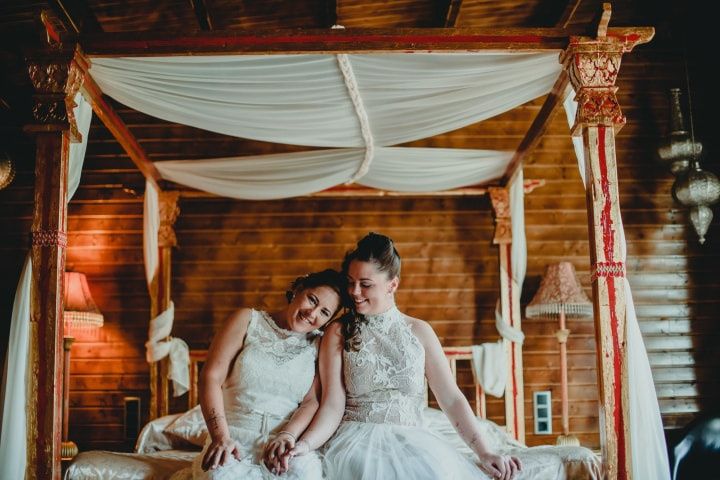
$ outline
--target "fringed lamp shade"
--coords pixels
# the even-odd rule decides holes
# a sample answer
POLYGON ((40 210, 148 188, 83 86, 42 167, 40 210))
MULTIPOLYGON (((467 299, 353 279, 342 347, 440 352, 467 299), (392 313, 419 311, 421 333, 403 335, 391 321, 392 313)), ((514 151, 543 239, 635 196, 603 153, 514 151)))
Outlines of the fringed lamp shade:
POLYGON ((562 311, 566 316, 579 317, 585 317, 592 316, 593 306, 591 301, 583 290, 577 277, 573 264, 569 262, 560 262, 548 266, 545 275, 542 280, 539 289, 527 307, 526 314, 527 318, 542 317, 558 317, 562 311))
POLYGON ((65 306, 64 319, 66 331, 69 329, 83 328, 102 327, 104 321, 103 316, 92 298, 85 274, 78 272, 65 272, 65 306))

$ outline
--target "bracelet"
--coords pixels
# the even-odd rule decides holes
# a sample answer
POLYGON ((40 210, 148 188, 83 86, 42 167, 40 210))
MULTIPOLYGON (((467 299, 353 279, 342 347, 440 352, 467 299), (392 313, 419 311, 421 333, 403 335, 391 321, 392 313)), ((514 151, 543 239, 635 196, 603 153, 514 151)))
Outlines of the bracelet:
POLYGON ((281 435, 282 434, 286 434, 293 438, 294 441, 297 442, 297 437, 292 433, 288 431, 284 430, 277 432, 277 436, 281 435))

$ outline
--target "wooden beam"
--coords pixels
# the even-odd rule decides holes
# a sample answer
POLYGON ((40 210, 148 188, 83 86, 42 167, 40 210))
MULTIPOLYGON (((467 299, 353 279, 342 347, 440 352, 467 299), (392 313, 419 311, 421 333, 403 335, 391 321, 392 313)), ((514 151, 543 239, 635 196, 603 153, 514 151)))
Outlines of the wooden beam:
POLYGON ((32 271, 28 376, 33 380, 28 383, 27 438, 15 441, 27 441, 27 461, 25 478, 59 480, 61 475, 60 454, 62 426, 63 330, 63 294, 65 259, 67 244, 67 186, 70 142, 80 140, 72 110, 74 97, 82 81, 82 72, 74 58, 74 49, 54 47, 43 51, 31 53, 27 58, 29 76, 34 89, 33 123, 25 127, 25 131, 35 136, 36 151, 35 166, 35 190, 31 241, 32 271))
POLYGON ((587 208, 593 295, 601 431, 600 435, 604 466, 609 480, 627 480, 632 478, 632 457, 643 453, 632 450, 630 436, 629 395, 630 389, 628 373, 626 306, 624 279, 626 274, 620 205, 618 194, 617 160, 615 146, 615 133, 626 123, 616 96, 616 81, 623 53, 629 52, 634 45, 622 45, 604 36, 610 16, 609 5, 604 6, 597 30, 598 37, 575 37, 560 58, 577 94, 578 108, 572 135, 582 135, 584 146, 587 208))
POLYGON ((567 86, 569 82, 567 72, 563 69, 534 120, 530 128, 526 133, 515 152, 507 168, 502 181, 503 185, 509 185, 521 169, 525 159, 529 156, 539 143, 550 122, 553 117, 556 107, 560 102, 567 86))
POLYGON ((67 30, 77 34, 81 32, 102 32, 103 30, 101 25, 94 14, 85 1, 81 0, 48 0, 49 5, 65 25, 67 30))
POLYGON ((320 2, 321 5, 321 9, 319 21, 321 26, 328 28, 332 27, 338 23, 337 8, 337 0, 325 0, 320 2))
POLYGON ((457 24, 457 23, 462 5, 462 0, 450 0, 444 21, 444 28, 454 28, 457 24))
MULTIPOLYGON (((85 53, 92 56, 107 57, 138 56, 269 54, 334 53, 403 52, 469 52, 484 50, 551 51, 565 49, 573 35, 587 33, 583 30, 570 31, 556 28, 508 28, 498 29, 464 28, 459 29, 428 28, 424 29, 366 29, 234 31, 201 32, 173 37, 168 37, 156 32, 130 32, 82 36, 81 44, 85 53)), ((608 37, 619 43, 635 44, 650 40, 654 31, 651 27, 608 28, 608 37)))
MULTIPOLYGON (((513 275, 512 243, 513 239, 509 189, 504 187, 491 187, 489 191, 495 222, 495 229, 493 244, 498 245, 499 251, 500 303, 503 320, 512 328, 521 329, 521 317, 519 292, 520 287, 513 275)), ((524 388, 522 360, 522 345, 505 339, 504 344, 506 351, 507 364, 509 368, 505 393, 506 429, 511 436, 524 444, 525 439, 524 414, 524 388)))
POLYGON ((206 4, 205 0, 190 0, 194 12, 199 26, 202 31, 209 31, 213 30, 212 21, 209 11, 206 4))
POLYGON ((555 26, 559 28, 567 28, 574 16, 582 0, 570 0, 567 5, 563 13, 558 21, 555 26))
POLYGON ((109 103, 105 100, 99 87, 90 75, 88 68, 87 60, 83 59, 80 64, 85 73, 85 80, 81 89, 87 96, 91 103, 93 110, 112 134, 147 180, 151 182, 160 190, 157 183, 161 178, 161 175, 149 158, 144 150, 135 137, 109 103))

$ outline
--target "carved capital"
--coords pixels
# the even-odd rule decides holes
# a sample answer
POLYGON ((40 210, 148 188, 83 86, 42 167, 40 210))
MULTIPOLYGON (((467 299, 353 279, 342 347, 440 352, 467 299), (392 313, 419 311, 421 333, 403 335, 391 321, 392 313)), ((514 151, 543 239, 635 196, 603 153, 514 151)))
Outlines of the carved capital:
POLYGON ((574 37, 563 55, 561 60, 568 73, 571 84, 577 93, 576 98, 578 105, 573 134, 579 134, 579 127, 593 125, 604 125, 614 127, 616 132, 625 124, 626 120, 622 113, 615 93, 618 89, 615 85, 621 62, 622 54, 626 50, 626 45, 613 38, 603 38, 592 40, 581 37, 574 37))
POLYGON ((177 245, 177 239, 174 230, 174 224, 180 212, 178 201, 179 199, 179 192, 175 191, 161 191, 159 194, 159 203, 160 223, 158 237, 159 247, 172 247, 177 245))
POLYGON ((72 54, 65 51, 54 52, 45 52, 27 59, 29 77, 35 90, 33 109, 33 117, 36 123, 28 127, 28 131, 57 131, 70 130, 72 141, 80 141, 80 136, 78 132, 73 110, 75 106, 74 98, 84 79, 84 73, 75 60, 72 54))
POLYGON ((493 244, 505 244, 512 243, 512 233, 510 209, 509 198, 509 192, 507 188, 499 187, 491 187, 488 189, 495 216, 495 231, 493 240, 493 244))

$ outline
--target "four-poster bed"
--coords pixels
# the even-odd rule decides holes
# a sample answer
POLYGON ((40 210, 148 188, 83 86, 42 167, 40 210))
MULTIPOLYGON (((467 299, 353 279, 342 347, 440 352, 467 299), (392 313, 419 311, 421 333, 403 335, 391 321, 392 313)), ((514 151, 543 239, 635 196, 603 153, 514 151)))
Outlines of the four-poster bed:
MULTIPOLYGON (((565 69, 582 102, 576 128, 587 133, 584 138, 589 160, 590 179, 599 179, 599 187, 588 192, 588 207, 593 216, 589 226, 599 232, 590 241, 596 249, 592 260, 596 270, 593 286, 596 302, 596 324, 599 331, 598 344, 601 402, 607 408, 603 414, 605 462, 611 478, 629 478, 631 457, 627 429, 627 377, 622 353, 624 306, 622 295, 613 278, 623 275, 620 254, 614 252, 620 244, 611 222, 619 217, 614 174, 614 141, 611 128, 622 123, 614 93, 614 80, 622 53, 652 37, 651 29, 608 29, 606 18, 596 38, 570 37, 563 31, 510 31, 486 33, 464 32, 411 35, 401 33, 325 32, 315 34, 227 36, 217 35, 196 36, 169 42, 158 39, 111 39, 103 41, 91 38, 81 42, 87 54, 104 54, 111 50, 114 56, 135 54, 150 55, 188 53, 279 53, 385 51, 399 49, 415 51, 463 51, 489 49, 549 50, 565 49, 565 69)), ((28 466, 40 474, 57 475, 56 456, 43 453, 55 451, 55 433, 59 431, 52 374, 61 367, 57 361, 49 367, 33 364, 33 368, 50 375, 41 381, 30 399, 35 403, 47 402, 50 407, 28 422, 38 443, 31 445, 28 466)), ((63 61, 53 60, 69 77, 86 75, 84 87, 96 112, 117 136, 152 186, 162 177, 120 121, 103 102, 98 88, 80 57, 69 51, 63 61)), ((54 224, 33 226, 35 231, 55 232, 58 240, 33 243, 41 276, 34 281, 35 292, 55 292, 63 269, 62 264, 65 207, 38 197, 36 219, 44 219, 49 211, 59 212, 59 220, 54 224), (46 257, 51 252, 58 261, 46 257)), ((64 198, 62 165, 68 163, 57 139, 67 142, 72 122, 54 128, 60 133, 42 133, 38 139, 38 170, 60 183, 45 188, 38 174, 38 191, 64 198), (60 169, 55 176, 42 163, 47 160, 46 150, 59 157, 60 169)), ((500 245, 502 319, 519 328, 519 287, 512 263, 511 237, 498 235, 494 241, 500 245)), ((160 267, 149 288, 154 291, 153 316, 165 310, 169 302, 169 274, 172 239, 161 240, 160 267)), ((513 421, 513 416, 522 420, 522 359, 519 347, 509 352, 515 377, 511 382, 509 425, 514 435, 522 439, 523 421, 513 421)), ((47 342, 46 352, 58 356, 58 329, 51 320, 48 332, 39 331, 32 338, 32 349, 39 352, 42 342, 47 342)), ((505 201, 509 191, 503 187, 492 194, 498 231, 505 231, 509 223, 505 201)), ((62 307, 56 294, 33 303, 33 319, 62 307)), ((55 86, 54 95, 69 96, 80 84, 74 79, 55 86)), ((522 152, 518 152, 505 172, 506 180, 514 180, 522 162, 522 152)), ((566 80, 562 74, 558 79, 552 101, 557 102, 566 80)), ((153 395, 157 400, 155 415, 163 413, 161 396, 153 395)), ((534 136, 529 138, 524 147, 531 148, 534 136)), ((47 87, 38 81, 36 89, 47 87)))

